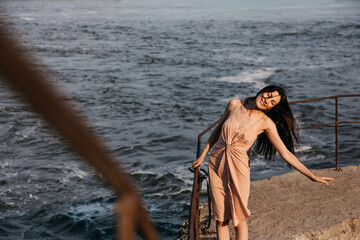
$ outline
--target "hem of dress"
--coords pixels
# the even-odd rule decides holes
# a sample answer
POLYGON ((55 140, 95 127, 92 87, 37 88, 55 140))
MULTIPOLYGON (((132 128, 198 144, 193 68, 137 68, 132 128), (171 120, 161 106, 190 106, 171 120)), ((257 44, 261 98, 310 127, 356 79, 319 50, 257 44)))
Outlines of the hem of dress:
POLYGON ((235 225, 234 220, 233 218, 229 218, 224 220, 220 219, 221 220, 217 219, 214 215, 214 219, 217 221, 224 222, 229 220, 230 221, 231 220, 234 226, 235 227, 239 224, 241 223, 248 220, 248 218, 246 218, 246 217, 242 219, 237 221, 239 223, 237 225, 235 225))
POLYGON ((232 218, 229 218, 224 220, 218 219, 215 217, 213 218, 217 221, 218 221, 222 222, 230 220, 229 221, 231 220, 232 221, 233 221, 232 218))

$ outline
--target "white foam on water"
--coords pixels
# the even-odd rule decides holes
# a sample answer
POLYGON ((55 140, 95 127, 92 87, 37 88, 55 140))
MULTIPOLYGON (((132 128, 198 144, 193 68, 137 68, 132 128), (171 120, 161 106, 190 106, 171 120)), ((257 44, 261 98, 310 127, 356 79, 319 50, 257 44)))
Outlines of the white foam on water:
MULTIPOLYGON (((188 168, 190 164, 188 165, 179 165, 173 168, 172 170, 172 174, 178 179, 184 182, 185 184, 184 183, 184 190, 192 190, 193 178, 193 174, 188 168), (187 189, 185 186, 189 186, 187 189)), ((202 165, 201 168, 207 169, 207 167, 206 165, 202 165)))
POLYGON ((301 65, 294 67, 289 67, 286 69, 291 70, 295 70, 318 69, 322 69, 326 68, 330 69, 335 68, 341 68, 346 66, 349 64, 346 62, 328 62, 330 63, 325 63, 316 65, 312 64, 313 65, 301 65))
MULTIPOLYGON (((22 130, 15 133, 17 140, 24 140, 28 138, 37 132, 37 131, 41 126, 41 125, 40 121, 37 121, 33 126, 27 127, 26 127, 22 130)), ((9 128, 11 129, 15 126, 11 124, 9 128)))
POLYGON ((30 136, 34 133, 35 133, 35 132, 37 128, 38 127, 35 126, 26 128, 23 130, 15 133, 19 138, 21 140, 27 139, 30 136))
POLYGON ((264 80, 270 77, 277 69, 275 68, 264 68, 266 69, 252 70, 246 70, 235 76, 225 76, 218 79, 220 81, 232 83, 247 83, 252 87, 259 90, 266 86, 264 80))
POLYGON ((137 170, 133 172, 132 171, 128 171, 131 172, 131 175, 152 175, 156 177, 157 178, 161 178, 159 177, 163 176, 163 174, 152 171, 145 170, 139 169, 137 169, 137 170))
POLYGON ((78 168, 80 167, 76 166, 73 166, 72 168, 67 170, 65 175, 60 178, 60 181, 63 183, 69 183, 72 178, 76 178, 85 179, 89 174, 89 173, 78 168))
POLYGON ((303 163, 314 162, 319 162, 319 163, 324 161, 326 158, 327 157, 323 154, 319 154, 305 155, 298 154, 298 156, 297 156, 299 160, 303 163))
POLYGON ((3 169, 10 166, 10 165, 8 161, 3 161, 5 162, 1 161, 0 164, 1 169, 3 169))
POLYGON ((20 17, 20 20, 30 21, 34 21, 36 19, 29 17, 20 17))
POLYGON ((178 190, 180 191, 174 192, 170 192, 169 195, 172 196, 176 196, 186 192, 192 191, 192 188, 184 188, 182 189, 178 190))
POLYGON ((33 195, 30 193, 29 196, 29 198, 33 199, 38 200, 38 197, 33 195))
POLYGON ((296 146, 295 149, 295 151, 301 151, 299 152, 303 151, 307 151, 313 148, 309 145, 305 144, 301 144, 300 146, 296 146))
POLYGON ((267 165, 267 161, 266 160, 262 158, 262 160, 258 158, 252 158, 250 163, 251 167, 251 168, 258 167, 265 167, 267 165))
POLYGON ((257 57, 251 60, 254 62, 261 63, 265 61, 265 58, 263 57, 257 57))
POLYGON ((79 217, 82 216, 82 218, 91 217, 95 215, 97 215, 108 212, 112 208, 111 204, 105 205, 97 203, 93 203, 89 204, 82 205, 75 207, 71 207, 70 212, 70 213, 79 217))

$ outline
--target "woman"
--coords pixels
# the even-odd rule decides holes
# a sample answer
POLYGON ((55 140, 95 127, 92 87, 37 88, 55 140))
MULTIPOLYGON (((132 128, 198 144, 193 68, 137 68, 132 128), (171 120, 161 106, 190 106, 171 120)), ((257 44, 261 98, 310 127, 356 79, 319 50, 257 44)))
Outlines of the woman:
POLYGON ((288 103, 286 93, 281 87, 272 85, 264 88, 254 97, 249 97, 243 102, 237 99, 232 99, 225 110, 199 158, 192 163, 194 168, 200 166, 209 150, 212 149, 210 153, 209 162, 210 195, 212 200, 214 213, 214 217, 217 221, 217 229, 218 239, 230 239, 228 224, 231 218, 235 227, 235 235, 237 240, 248 239, 248 234, 247 219, 251 213, 247 208, 250 189, 250 171, 247 152, 257 138, 257 143, 254 149, 268 159, 272 159, 277 151, 285 161, 313 181, 319 182, 327 184, 335 179, 320 177, 314 175, 295 157, 294 152, 293 137, 298 141, 296 129, 296 122, 291 109, 288 103))

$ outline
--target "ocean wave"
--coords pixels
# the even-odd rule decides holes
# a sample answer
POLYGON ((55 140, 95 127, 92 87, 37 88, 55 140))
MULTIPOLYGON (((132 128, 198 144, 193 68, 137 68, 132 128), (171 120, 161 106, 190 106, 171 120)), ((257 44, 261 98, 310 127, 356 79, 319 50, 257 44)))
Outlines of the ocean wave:
POLYGON ((307 144, 300 144, 299 146, 295 146, 295 151, 304 152, 302 151, 307 151, 312 149, 312 146, 307 144))
POLYGON ((78 168, 78 166, 75 166, 70 169, 64 170, 63 171, 65 175, 62 175, 59 180, 60 180, 61 183, 68 183, 74 178, 84 179, 85 177, 89 176, 89 173, 78 168))
POLYGON ((31 135, 35 134, 40 125, 39 121, 35 126, 27 127, 24 129, 15 133, 17 140, 24 140, 28 139, 31 135))
POLYGON ((36 239, 43 238, 68 239, 77 239, 81 238, 88 239, 102 239, 106 233, 92 217, 80 217, 74 216, 67 214, 59 214, 52 216, 46 223, 41 223, 28 229, 22 234, 24 239, 36 239), (61 232, 60 235, 57 233, 61 232))
POLYGON ((248 84, 252 87, 259 90, 266 86, 265 80, 267 79, 274 74, 277 70, 276 68, 264 68, 266 69, 252 70, 247 70, 235 76, 227 76, 218 78, 217 80, 220 81, 232 83, 244 83, 248 84))
POLYGON ((77 206, 75 206, 71 207, 68 213, 68 215, 73 216, 74 219, 78 221, 83 219, 95 216, 102 215, 103 213, 107 213, 113 209, 111 208, 113 208, 111 204, 106 204, 106 205, 96 202, 94 203, 84 204, 77 206))
MULTIPOLYGON (((188 217, 193 175, 188 169, 195 157, 197 135, 218 118, 230 98, 235 97, 242 99, 255 93, 267 84, 275 83, 285 87, 294 100, 354 92, 358 91, 359 60, 359 27, 354 8, 336 9, 337 14, 317 5, 317 10, 303 2, 311 11, 301 11, 294 8, 286 13, 278 11, 279 7, 271 5, 252 7, 250 12, 243 7, 224 4, 216 1, 203 5, 190 2, 172 3, 163 6, 143 1, 145 5, 129 1, 98 3, 91 1, 84 4, 80 1, 71 3, 72 7, 65 1, 55 1, 50 5, 42 1, 4 1, 2 5, 23 32, 17 36, 30 49, 42 59, 59 78, 53 81, 64 83, 73 96, 64 99, 69 102, 78 102, 95 123, 96 127, 124 163, 128 174, 135 182, 162 239, 173 239, 183 221, 188 217)), ((38 117, 31 114, 32 110, 24 106, 1 85, 0 98, 1 171, 0 184, 0 240, 6 234, 12 239, 113 239, 116 233, 112 208, 116 198, 92 170, 76 162, 71 148, 49 135, 50 125, 37 126, 38 117)), ((301 135, 304 142, 298 150, 300 160, 311 168, 334 166, 334 132, 331 128, 301 131, 301 135)), ((294 108, 300 123, 323 123, 333 119, 334 105, 302 104, 294 108)), ((289 172, 286 162, 278 158, 272 163, 253 153, 251 165, 252 180, 289 172)), ((353 129, 343 127, 340 132, 342 143, 340 157, 347 164, 357 164, 359 134, 353 129)), ((356 122, 357 99, 351 104, 341 101, 356 112, 351 113, 341 106, 340 114, 356 122)))
POLYGON ((28 21, 34 21, 35 19, 36 18, 28 17, 23 16, 23 17, 18 18, 21 20, 28 21))

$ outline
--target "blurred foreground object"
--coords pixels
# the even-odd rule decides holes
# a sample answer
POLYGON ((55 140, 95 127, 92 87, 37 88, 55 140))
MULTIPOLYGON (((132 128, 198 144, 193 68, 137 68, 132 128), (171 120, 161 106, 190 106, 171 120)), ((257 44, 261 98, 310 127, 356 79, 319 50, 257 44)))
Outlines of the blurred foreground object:
POLYGON ((143 207, 135 186, 117 163, 116 159, 108 153, 109 151, 86 125, 85 122, 68 103, 66 103, 60 92, 48 81, 49 77, 35 67, 34 62, 26 51, 5 28, 4 19, 0 19, 0 61, 0 72, 2 75, 1 79, 5 80, 31 104, 51 126, 55 128, 89 163, 95 167, 98 172, 105 178, 107 183, 113 188, 118 197, 116 208, 117 220, 117 239, 135 239, 135 231, 139 230, 146 239, 155 240, 159 238, 146 210, 143 207))

